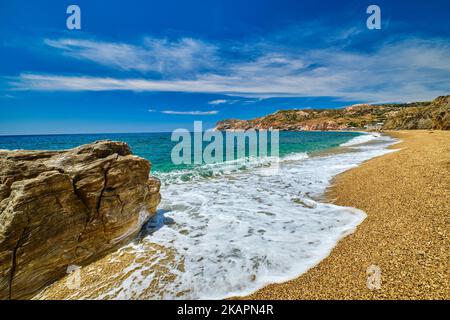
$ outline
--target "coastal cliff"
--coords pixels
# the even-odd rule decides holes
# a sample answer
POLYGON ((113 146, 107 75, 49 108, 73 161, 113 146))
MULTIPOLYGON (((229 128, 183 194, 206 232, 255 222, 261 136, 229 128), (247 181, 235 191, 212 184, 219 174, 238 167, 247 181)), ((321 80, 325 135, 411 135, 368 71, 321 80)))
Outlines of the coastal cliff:
POLYGON ((450 130, 450 96, 441 96, 431 102, 421 106, 412 106, 408 108, 404 108, 387 119, 382 129, 390 130, 407 129, 427 129, 446 130, 450 130))
POLYGON ((156 208, 160 201, 159 180, 149 176, 151 165, 148 161, 132 154, 127 144, 119 142, 101 141, 66 151, 0 151, 0 299, 17 299, 28 298, 39 290, 66 274, 68 266, 87 264, 134 238, 139 232, 143 224, 156 212, 156 208))
POLYGON ((229 119, 218 122, 215 129, 221 131, 230 130, 267 129, 271 128, 286 131, 313 131, 318 130, 322 131, 333 130, 374 130, 387 129, 391 130, 414 129, 427 129, 450 130, 450 95, 438 97, 433 102, 418 102, 403 104, 395 104, 373 105, 364 104, 351 106, 339 109, 304 109, 282 110, 270 115, 265 116, 250 120, 245 120, 229 119))

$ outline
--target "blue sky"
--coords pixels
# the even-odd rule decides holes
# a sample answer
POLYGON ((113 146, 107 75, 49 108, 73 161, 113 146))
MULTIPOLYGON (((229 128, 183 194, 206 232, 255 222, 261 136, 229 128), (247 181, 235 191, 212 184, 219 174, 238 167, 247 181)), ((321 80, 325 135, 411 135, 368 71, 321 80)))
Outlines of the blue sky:
POLYGON ((217 121, 227 118, 247 119, 290 108, 333 108, 359 103, 404 102, 430 99, 450 92, 450 2, 442 0, 414 1, 299 1, 190 0, 186 1, 91 1, 76 0, 66 1, 0 1, 0 134, 20 134, 171 131, 176 128, 191 128, 193 120, 202 120, 205 127, 213 127, 217 121), (375 3, 381 8, 382 30, 368 30, 366 26, 366 7, 375 3), (66 9, 71 3, 81 7, 81 30, 67 30, 66 25, 66 9))

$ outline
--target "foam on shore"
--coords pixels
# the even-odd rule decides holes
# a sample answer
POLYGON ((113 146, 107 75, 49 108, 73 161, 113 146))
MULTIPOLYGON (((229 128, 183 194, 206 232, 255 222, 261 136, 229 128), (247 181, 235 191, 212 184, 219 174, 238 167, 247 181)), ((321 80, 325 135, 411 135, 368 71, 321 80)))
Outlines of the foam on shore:
POLYGON ((382 136, 378 133, 364 133, 364 134, 353 138, 346 142, 341 144, 340 146, 345 147, 355 146, 358 145, 366 143, 372 141, 374 141, 381 137, 382 136))
POLYGON ((141 243, 130 245, 127 250, 132 250, 137 257, 131 267, 126 270, 128 274, 118 287, 101 295, 119 299, 133 298, 150 299, 170 298, 197 299, 218 299, 239 295, 246 295, 270 283, 287 281, 305 272, 326 257, 341 238, 354 230, 365 218, 364 212, 353 208, 342 207, 316 201, 323 194, 334 176, 371 158, 390 152, 386 147, 394 142, 390 137, 371 135, 370 141, 377 142, 357 147, 361 142, 351 144, 356 148, 352 152, 313 157, 294 154, 281 159, 277 174, 268 175, 250 166, 243 170, 231 170, 216 176, 198 177, 184 181, 168 176, 170 183, 163 184, 161 210, 157 219, 173 221, 143 238, 141 243), (144 260, 146 247, 150 242, 176 252, 174 259, 153 261, 152 265, 162 266, 173 273, 173 281, 159 281, 144 260), (147 283, 159 282, 156 291, 148 292, 147 283))

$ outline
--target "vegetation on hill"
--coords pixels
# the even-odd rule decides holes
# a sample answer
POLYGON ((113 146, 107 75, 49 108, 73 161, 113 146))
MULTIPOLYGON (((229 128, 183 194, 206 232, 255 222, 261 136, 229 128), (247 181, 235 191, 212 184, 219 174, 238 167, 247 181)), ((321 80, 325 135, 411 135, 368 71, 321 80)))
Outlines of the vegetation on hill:
POLYGON ((241 120, 231 119, 218 122, 216 128, 218 130, 231 130, 266 129, 270 128, 289 131, 308 130, 359 130, 364 129, 371 130, 390 129, 388 130, 407 129, 433 129, 450 130, 450 95, 439 97, 431 102, 417 102, 405 104, 395 104, 373 105, 364 104, 352 106, 340 109, 304 109, 282 110, 270 115, 265 116, 250 120, 241 120))
POLYGON ((391 130, 402 129, 427 129, 450 130, 450 96, 441 96, 431 102, 421 106, 414 106, 402 109, 388 118, 383 127, 383 129, 391 130))

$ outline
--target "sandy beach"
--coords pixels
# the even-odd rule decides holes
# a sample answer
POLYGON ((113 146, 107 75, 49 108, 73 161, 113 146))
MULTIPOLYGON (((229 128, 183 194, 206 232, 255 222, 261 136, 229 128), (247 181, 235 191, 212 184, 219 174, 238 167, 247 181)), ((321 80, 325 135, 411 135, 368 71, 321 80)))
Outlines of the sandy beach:
MULTIPOLYGON (((354 207, 365 211, 367 216, 354 233, 341 240, 328 257, 306 273, 295 279, 285 283, 270 285, 243 299, 450 299, 448 262, 449 258, 448 226, 450 209, 450 131, 404 131, 388 133, 403 141, 391 147, 397 151, 368 161, 336 177, 324 200, 344 206, 354 207), (368 289, 368 270, 371 266, 381 271, 381 281, 379 289, 368 289)), ((55 283, 34 299, 94 299, 115 287, 129 275, 119 272, 127 269, 135 262, 152 264, 157 251, 164 252, 161 247, 150 247, 145 249, 146 255, 138 260, 126 250, 111 254, 81 269, 81 289, 68 289, 66 277, 55 283)), ((164 281, 173 281, 171 271, 163 268, 155 270, 164 281)), ((159 291, 157 282, 152 281, 146 290, 153 293, 159 291)), ((147 296, 145 292, 133 299, 147 296)))
POLYGON ((364 210, 368 215, 354 233, 341 240, 326 259, 303 275, 286 283, 270 285, 245 298, 252 299, 450 299, 449 270, 449 235, 450 201, 450 131, 400 131, 387 133, 403 141, 391 147, 400 151, 370 160, 355 168, 336 177, 327 195, 328 200, 338 205, 355 207, 364 210), (379 289, 368 289, 368 277, 374 275, 367 270, 372 267, 381 270, 381 283, 379 289))

